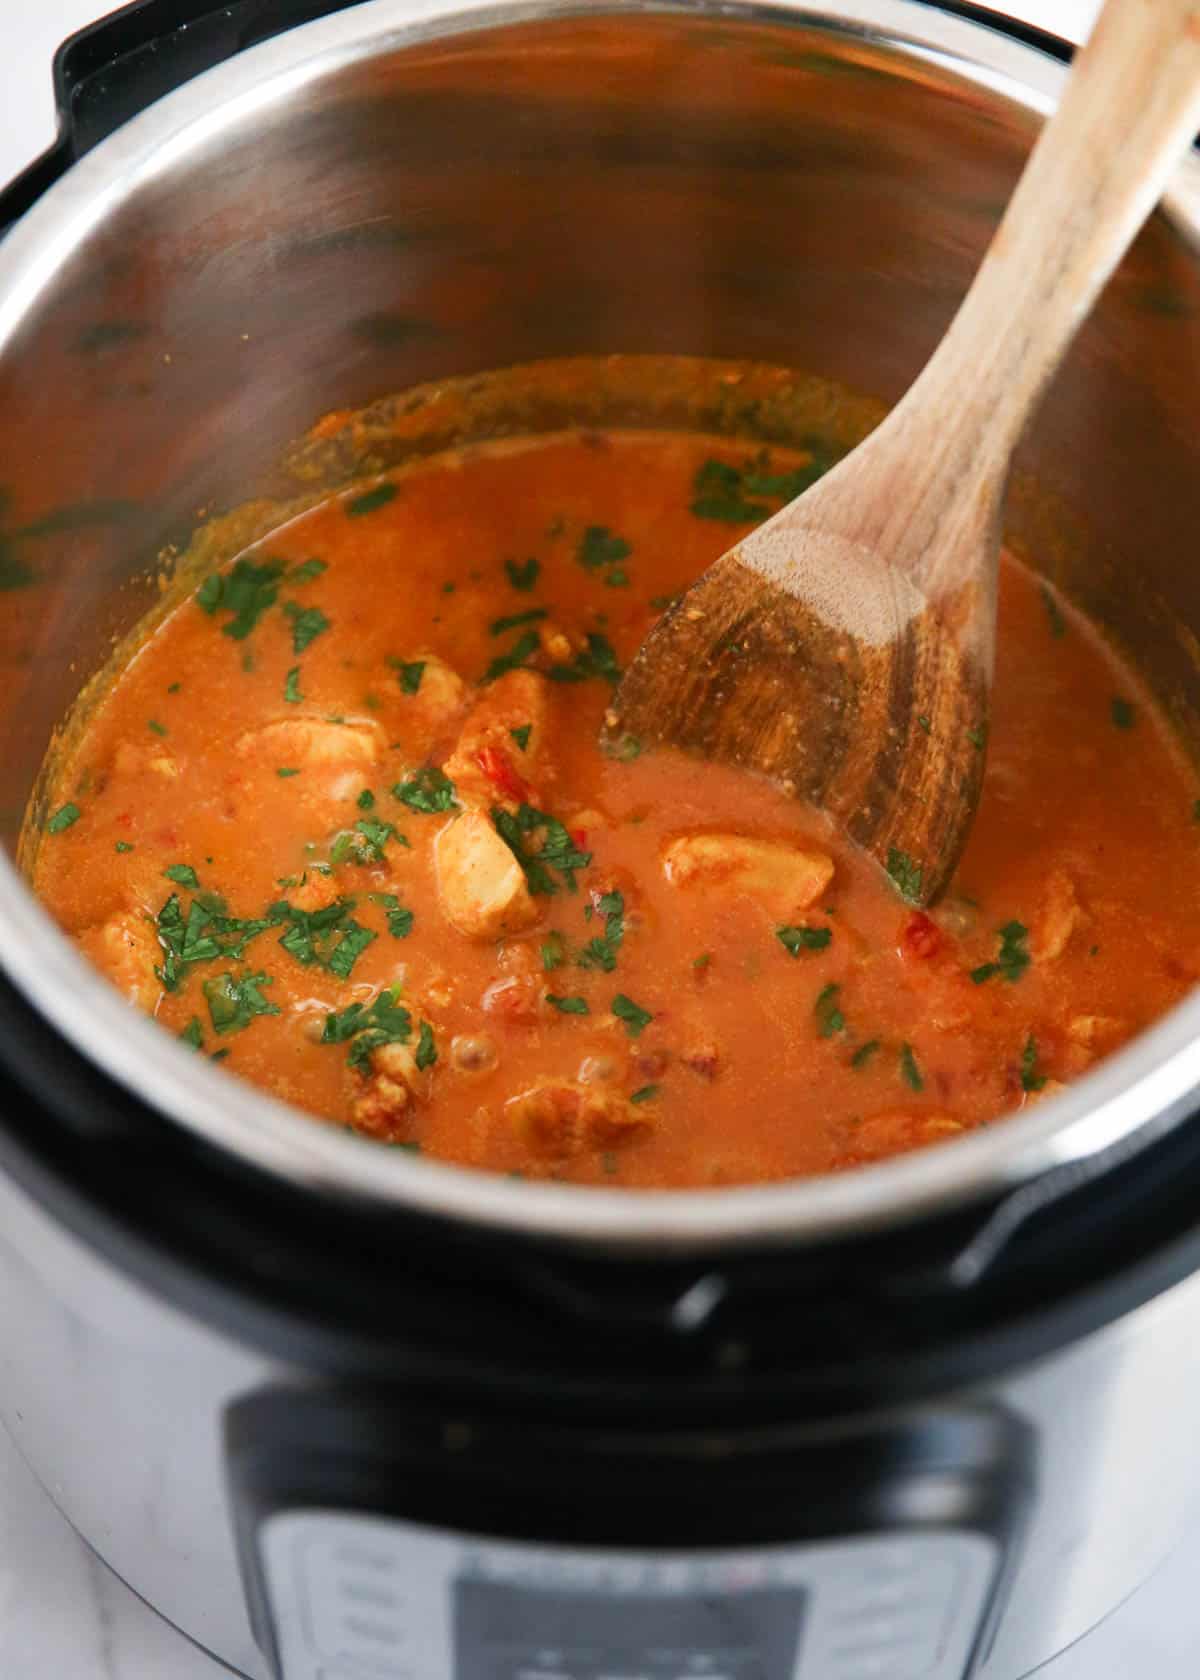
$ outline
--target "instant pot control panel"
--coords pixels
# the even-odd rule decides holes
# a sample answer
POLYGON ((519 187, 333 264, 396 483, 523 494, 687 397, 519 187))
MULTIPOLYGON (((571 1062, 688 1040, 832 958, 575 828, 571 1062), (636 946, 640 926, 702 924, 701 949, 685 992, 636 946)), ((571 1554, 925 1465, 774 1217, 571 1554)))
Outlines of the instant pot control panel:
POLYGON ((507 1544, 394 1521, 314 1510, 276 1515, 261 1535, 262 1567, 276 1630, 280 1673, 288 1680, 962 1680, 995 1584, 1000 1550, 992 1536, 961 1530, 859 1537, 818 1545, 720 1552, 659 1554, 507 1544))
POLYGON ((639 1415, 583 1422, 571 1400, 513 1415, 470 1418, 403 1394, 364 1398, 312 1389, 269 1389, 236 1402, 225 1418, 229 1484, 248 1599, 259 1641, 278 1680, 967 1680, 985 1659, 1036 1482, 1035 1441, 1022 1421, 1002 1408, 972 1403, 836 1425, 648 1425, 654 1392, 644 1389, 639 1415))

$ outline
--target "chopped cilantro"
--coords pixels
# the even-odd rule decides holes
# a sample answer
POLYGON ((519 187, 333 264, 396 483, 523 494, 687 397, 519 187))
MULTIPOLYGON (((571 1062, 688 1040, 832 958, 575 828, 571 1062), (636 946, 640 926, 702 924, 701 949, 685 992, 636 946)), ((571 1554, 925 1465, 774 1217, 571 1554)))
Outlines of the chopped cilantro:
POLYGON ((371 901, 378 904, 385 910, 389 935, 397 939, 406 938, 411 933, 414 921, 414 913, 402 905, 397 895, 388 893, 374 893, 369 895, 371 901))
POLYGON ((928 716, 922 714, 917 716, 917 721, 918 725, 926 735, 931 734, 931 721, 928 716))
POLYGON ((452 809, 457 802, 454 783, 437 767, 425 767, 404 781, 394 785, 391 790, 394 797, 414 811, 427 814, 434 814, 452 809))
POLYGON ((1065 635, 1067 627, 1066 620, 1049 586, 1043 583, 1041 587, 1041 595, 1048 618, 1051 636, 1057 639, 1065 635))
POLYGON ((855 1051, 850 1060, 850 1065, 853 1070, 860 1071, 865 1068, 873 1055, 880 1047, 880 1042, 877 1038, 863 1044, 855 1051))
POLYGON ((175 681, 168 685, 165 691, 169 694, 174 694, 180 692, 182 685, 180 681, 175 681))
POLYGON ((376 933, 351 920, 345 924, 338 943, 329 956, 326 967, 340 979, 348 979, 358 958, 377 937, 376 933))
POLYGON ((371 1052, 377 1047, 391 1043, 407 1043, 411 1035, 411 1016, 408 1010, 397 1002, 398 987, 382 989, 369 1006, 361 1002, 352 1003, 343 1012, 331 1012, 326 1015, 322 1035, 322 1043, 350 1043, 349 1065, 364 1071, 368 1068, 371 1052))
POLYGON ((800 925, 783 925, 775 929, 776 937, 794 959, 803 951, 819 951, 828 947, 832 938, 832 931, 827 928, 817 928, 800 925))
POLYGON ((284 606, 285 613, 291 621, 293 642, 293 651, 297 654, 303 653, 314 640, 330 627, 330 621, 318 607, 303 608, 297 603, 288 601, 284 606))
POLYGON ((530 592, 534 587, 541 570, 540 563, 536 558, 530 558, 521 564, 511 559, 504 560, 504 569, 513 588, 520 592, 530 592))
POLYGON ((1031 1033, 1027 1038, 1021 1057, 1020 1068, 1021 1085, 1023 1090, 1028 1093, 1041 1090, 1047 1082, 1046 1077, 1038 1072, 1038 1055, 1036 1039, 1031 1033))
POLYGON ((211 615, 222 609, 232 615, 222 628, 224 634, 239 640, 246 638, 254 629, 263 615, 276 602, 279 582, 285 570, 283 561, 272 559, 257 563, 241 557, 227 574, 213 574, 204 580, 196 595, 197 604, 211 615))
POLYGON ((300 667, 296 666, 289 669, 286 676, 284 692, 284 698, 285 702, 294 704, 303 702, 304 697, 299 688, 300 667))
POLYGON ((80 808, 73 802, 67 802, 58 809, 54 814, 50 816, 45 825, 46 831, 51 834, 59 834, 70 828, 79 818, 81 814, 80 808))
POLYGON ((356 905, 352 898, 340 898, 320 910, 306 911, 283 902, 271 907, 273 913, 291 924, 278 943, 304 967, 315 962, 324 967, 331 966, 329 959, 334 946, 334 939, 347 925, 347 919, 356 905))
POLYGON ((1111 716, 1114 726, 1123 730, 1128 730, 1133 728, 1135 721, 1135 706, 1128 700, 1119 696, 1113 696, 1111 703, 1111 716))
POLYGON ((494 658, 489 665, 481 681, 485 683, 490 683, 509 671, 523 667, 530 656, 540 648, 540 638, 536 630, 529 630, 522 633, 507 650, 494 658))
POLYGON ((652 1100, 658 1096, 661 1088, 658 1084, 648 1084, 631 1093, 630 1102, 634 1104, 641 1104, 652 1100))
POLYGON ((523 612, 496 619, 489 624, 489 631, 493 636, 503 634, 510 630, 545 619, 549 615, 546 608, 534 608, 523 612))
POLYGON ((370 818, 362 818, 356 821, 355 830, 363 839, 359 849, 364 862, 379 862, 383 860, 386 843, 396 834, 394 824, 370 818))
POLYGON ((400 688, 407 695, 415 695, 419 691, 427 661, 421 660, 409 662, 399 662, 396 666, 400 688))
POLYGON ((589 571, 615 565, 630 556, 633 548, 626 540, 613 533, 606 527, 593 525, 586 528, 578 544, 576 555, 578 562, 589 571))
POLYGON ((357 797, 356 802, 357 807, 362 810, 369 810, 373 808, 375 804, 375 794, 369 789, 363 789, 357 797))
POLYGON ((167 729, 162 723, 155 719, 149 719, 147 726, 150 731, 160 737, 165 737, 167 734, 167 729))
POLYGON ((577 959, 578 966, 587 969, 597 969, 611 973, 617 965, 617 952, 624 938, 624 899, 619 890, 600 895, 595 907, 605 921, 605 931, 603 935, 593 937, 582 949, 577 959))
POLYGON ((566 961, 566 945, 561 933, 551 930, 541 944, 540 949, 543 971, 551 972, 560 967, 566 961))
POLYGON ((981 724, 966 730, 967 740, 979 751, 985 750, 987 736, 987 729, 986 724, 981 724))
POLYGON ((919 902, 922 887, 923 869, 906 852, 894 847, 889 849, 886 871, 902 898, 911 903, 919 902))
POLYGON ((115 843, 115 851, 118 853, 127 853, 132 852, 134 848, 131 843, 122 840, 115 843))
POLYGON ((564 996, 546 993, 546 1001, 562 1014, 583 1015, 590 1013, 589 1007, 585 998, 578 995, 564 996))
POLYGON ((194 868, 185 864, 171 865, 163 871, 164 876, 175 883, 190 889, 198 889, 200 884, 194 868))
POLYGON ((607 587, 628 587, 630 580, 628 572, 623 568, 618 567, 613 569, 606 574, 603 581, 607 587))
POLYGON ((828 983, 818 995, 814 1005, 814 1014, 816 1018, 818 1038, 829 1038, 845 1030, 846 1025, 844 1015, 839 1005, 840 987, 837 983, 828 983))
POLYGON ((188 1024, 178 1035, 179 1039, 198 1051, 203 1048, 203 1031, 201 1023, 198 1017, 192 1016, 188 1024))
POLYGON ((281 1014, 279 1006, 268 1002, 260 989, 271 981, 263 972, 236 979, 230 971, 203 982, 203 989, 214 1031, 222 1035, 242 1030, 257 1016, 281 1014))
POLYGON ((924 1079, 910 1044, 905 1043, 901 1045, 899 1061, 901 1075, 907 1085, 915 1092, 920 1093, 924 1088, 924 1079))
POLYGON ((277 777, 284 779, 290 778, 300 774, 299 768, 295 767, 278 767, 276 771, 277 777))
POLYGON ((397 495, 396 485, 385 481, 347 502, 345 508, 346 516, 355 517, 366 515, 390 503, 397 495))
POLYGON ((328 569, 327 562, 317 558, 310 558, 291 569, 287 574, 287 580, 293 584, 308 581, 321 575, 328 569))
POLYGON ((699 955, 693 960, 692 967, 694 972, 699 973, 705 971, 711 964, 713 960, 713 956, 711 952, 704 952, 699 955))
POLYGON ((437 1062, 438 1055, 432 1027, 428 1021, 422 1020, 414 1059, 418 1070, 423 1071, 437 1062))
POLYGON ((556 819, 523 803, 515 814, 498 807, 491 808, 493 825, 523 868, 530 893, 551 895, 559 889, 551 871, 560 872, 570 891, 576 891, 575 871, 587 867, 591 861, 591 854, 578 849, 564 825, 556 819), (542 835, 541 847, 534 852, 528 843, 529 838, 539 831, 542 835))
POLYGON ((814 452, 812 460, 806 465, 785 473, 772 473, 767 470, 766 457, 744 463, 741 468, 713 459, 706 461, 698 470, 693 481, 691 511, 695 517, 731 523, 750 523, 760 520, 772 511, 772 503, 779 505, 795 498, 819 479, 832 463, 825 455, 814 452))
POLYGON ((998 974, 1011 983, 1020 979, 1031 959, 1025 943, 1028 933, 1027 927, 1014 919, 998 930, 999 948, 996 959, 970 971, 970 978, 976 984, 981 984, 998 974))
POLYGON ((621 673, 612 644, 601 633, 589 632, 586 637, 586 647, 578 652, 570 663, 552 665, 545 674, 552 680, 563 682, 577 682, 596 677, 606 679, 614 685, 620 680, 621 673))
POLYGON ((619 993, 612 999, 612 1013, 625 1024, 628 1035, 636 1039, 653 1019, 652 1013, 640 1007, 625 994, 619 993))
POLYGON ((531 723, 509 730, 511 738, 516 742, 519 749, 523 752, 527 750, 532 727, 531 723))

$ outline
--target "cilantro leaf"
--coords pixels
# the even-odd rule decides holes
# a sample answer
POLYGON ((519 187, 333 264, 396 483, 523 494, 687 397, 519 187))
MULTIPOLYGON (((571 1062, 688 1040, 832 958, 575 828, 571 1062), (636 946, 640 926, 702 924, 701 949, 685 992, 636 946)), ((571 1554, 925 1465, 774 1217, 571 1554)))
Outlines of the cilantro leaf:
POLYGON ((400 688, 407 695, 414 695, 419 691, 427 661, 421 660, 409 662, 399 662, 396 666, 400 688))
POLYGON ((345 511, 348 517, 358 517, 366 515, 390 503, 397 495, 397 488, 393 483, 385 481, 345 503, 345 511))
POLYGON ((411 1035, 412 1025, 410 1012, 397 1002, 398 988, 384 988, 369 1005, 360 1002, 352 1003, 345 1011, 326 1014, 321 1042, 335 1044, 350 1043, 349 1065, 365 1072, 369 1068, 371 1050, 390 1043, 407 1043, 411 1035))
POLYGON ((164 877, 180 885, 190 889, 198 889, 200 884, 195 871, 190 865, 171 865, 163 871, 164 877))
POLYGON ((238 640, 245 639, 254 629, 265 612, 275 603, 285 567, 281 560, 269 559, 257 563, 243 557, 237 560, 228 573, 211 575, 205 579, 196 596, 197 604, 211 616, 221 609, 232 615, 222 628, 224 634, 238 640))
POLYGON ((1111 718, 1114 726, 1122 730, 1129 730, 1134 727, 1136 712, 1133 703, 1127 699, 1120 696, 1114 696, 1111 701, 1111 718))
POLYGON ((417 1069, 423 1071, 437 1063, 438 1055, 433 1030, 429 1022, 422 1019, 414 1058, 417 1069))
POLYGON ((566 947, 562 934, 552 929, 540 947, 543 972, 550 972, 562 966, 566 959, 566 947))
POLYGON ((824 1039, 830 1038, 846 1029, 845 1018, 839 1003, 841 986, 833 982, 826 985, 818 995, 814 1005, 818 1037, 824 1039))
POLYGON ((81 810, 75 802, 67 802, 60 807, 46 822, 45 826, 46 832, 57 835, 70 828, 80 818, 81 810))
POLYGON ((899 1062, 901 1075, 910 1089, 918 1093, 924 1089, 924 1079, 916 1059, 915 1054, 910 1044, 906 1043, 901 1045, 899 1062))
POLYGON ((922 889, 923 869, 905 852, 892 846, 889 851, 886 868, 886 872, 891 879, 901 897, 910 903, 918 903, 922 889))
POLYGON ((617 952, 624 939, 624 897, 618 890, 600 896, 595 907, 605 921, 604 935, 594 937, 583 947, 577 959, 578 966, 585 969, 597 969, 611 973, 617 965, 617 952))
POLYGON ((589 1005, 584 997, 578 995, 564 996, 546 993, 546 1001, 562 1014, 585 1015, 590 1013, 589 1005))
POLYGON ((1028 929, 1018 921, 1012 920, 998 930, 999 948, 996 959, 970 971, 970 978, 976 984, 982 984, 996 975, 1002 976, 1007 982, 1014 983, 1020 979, 1031 960, 1026 944, 1028 929))
POLYGON ((262 972, 236 979, 232 972, 226 972, 202 983, 214 1031, 222 1035, 243 1030, 257 1016, 281 1014, 279 1006, 271 1003, 262 995, 261 987, 270 983, 270 977, 262 972))
POLYGON ((630 1102, 634 1104, 641 1104, 655 1099, 659 1094, 661 1087, 657 1084, 648 1084, 631 1093, 630 1102))
POLYGON ((798 957, 801 951, 817 951, 825 949, 831 943, 832 933, 830 929, 805 926, 783 925, 775 929, 776 937, 793 958, 798 957))
POLYGON ((338 943, 332 952, 325 966, 340 979, 348 979, 358 958, 377 937, 374 931, 363 927, 352 919, 345 924, 338 943))
POLYGON ((299 564, 287 573, 287 581, 294 584, 309 581, 324 573, 328 568, 328 563, 318 558, 312 558, 299 564))
POLYGON ((330 627, 330 621, 318 607, 303 608, 296 602, 287 602, 284 606, 284 612, 292 622, 293 652, 300 655, 320 635, 330 627))
POLYGON ((198 1017, 192 1016, 186 1027, 178 1034, 179 1039, 198 1051, 203 1048, 203 1031, 201 1023, 198 1017))
MULTIPOLYGON (((592 570, 613 566, 632 555, 632 547, 626 540, 611 532, 608 527, 592 525, 586 528, 578 544, 576 558, 585 569, 592 570)), ((606 581, 612 582, 611 576, 606 581)))
POLYGON ((519 749, 523 752, 527 750, 532 727, 531 723, 509 730, 511 738, 516 742, 519 749))
POLYGON ((879 1048, 881 1041, 877 1039, 873 1039, 864 1043, 855 1051, 850 1060, 850 1065, 853 1070, 860 1071, 865 1068, 872 1057, 879 1048))
POLYGON ((395 798, 416 812, 430 814, 451 810, 457 804, 455 784, 437 767, 425 767, 404 781, 394 785, 391 790, 395 798))
POLYGON ((520 592, 530 592, 534 588, 541 569, 540 562, 535 558, 530 558, 522 564, 510 559, 504 560, 504 567, 513 588, 520 592))
POLYGON ((495 636, 516 628, 543 620, 549 616, 546 608, 534 608, 523 612, 496 619, 489 626, 489 633, 495 636))
POLYGON ((1038 1053, 1036 1040, 1031 1033, 1027 1038, 1021 1057, 1020 1068, 1022 1090, 1028 1093, 1041 1090, 1047 1083, 1046 1077, 1038 1072, 1038 1053))
POLYGON ((286 676, 284 694, 283 698, 285 702, 294 704, 303 702, 304 697, 299 688, 300 667, 296 666, 289 669, 286 676))
POLYGON ((384 893, 373 893, 369 895, 372 902, 379 904, 385 910, 389 934, 396 939, 406 938, 411 933, 414 922, 414 912, 402 905, 396 894, 384 893))
POLYGON ((531 893, 550 895, 559 889, 551 871, 561 874, 569 890, 576 891, 575 872, 591 863, 591 854, 578 849, 564 825, 556 819, 523 803, 515 814, 494 806, 490 813, 494 826, 522 867, 531 893), (541 845, 536 851, 528 844, 531 836, 541 833, 541 845))
POLYGON ((524 663, 541 647, 540 638, 536 630, 529 630, 522 633, 510 647, 491 661, 481 680, 482 683, 490 683, 509 671, 523 667, 524 663))
POLYGON ((642 1008, 626 995, 619 992, 613 999, 611 1007, 614 1015, 624 1022, 629 1037, 637 1038, 653 1018, 652 1013, 642 1008))

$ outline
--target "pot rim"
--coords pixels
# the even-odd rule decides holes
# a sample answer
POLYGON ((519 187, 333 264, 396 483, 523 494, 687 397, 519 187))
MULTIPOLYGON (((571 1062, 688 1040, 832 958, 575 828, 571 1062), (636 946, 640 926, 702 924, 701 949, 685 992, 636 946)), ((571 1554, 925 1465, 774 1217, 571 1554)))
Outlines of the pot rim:
MULTIPOLYGON (((321 1123, 214 1067, 131 1007, 77 951, 29 890, 8 855, 0 852, 0 967, 20 993, 94 1065, 149 1106, 223 1152, 308 1192, 466 1221, 474 1225, 625 1250, 710 1250, 757 1243, 811 1243, 883 1230, 973 1203, 990 1202, 1056 1170, 1073 1181, 1106 1157, 1148 1146, 1181 1122, 1200 1083, 1200 993, 1196 993, 1064 1094, 952 1143, 844 1174, 722 1190, 637 1191, 512 1181, 490 1173, 410 1156, 321 1123)), ((94 148, 47 191, 0 245, 0 356, 56 271, 116 204, 233 119, 268 111, 273 103, 356 61, 439 38, 538 20, 625 13, 805 23, 887 47, 898 56, 930 61, 1042 117, 1054 107, 1066 73, 1062 64, 992 28, 910 0, 720 0, 371 0, 246 50, 160 100, 94 148)), ((1190 242, 1200 247, 1200 154, 1190 155, 1163 206, 1190 242)))

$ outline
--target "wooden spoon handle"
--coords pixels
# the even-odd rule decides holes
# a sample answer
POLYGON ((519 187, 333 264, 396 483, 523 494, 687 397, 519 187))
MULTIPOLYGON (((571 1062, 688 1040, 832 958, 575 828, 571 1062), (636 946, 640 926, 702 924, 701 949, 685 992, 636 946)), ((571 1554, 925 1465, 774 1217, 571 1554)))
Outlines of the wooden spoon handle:
POLYGON ((965 624, 963 647, 991 668, 990 577, 980 572, 980 554, 989 553, 994 574, 999 513, 1011 455, 1020 432, 1080 323, 1151 209, 1200 122, 1200 0, 1107 0, 1092 36, 1076 61, 1059 109, 1043 130, 971 289, 940 346, 900 403, 861 447, 814 488, 754 533, 741 548, 743 563, 786 585, 784 552, 795 572, 805 529, 817 529, 827 554, 833 541, 887 558, 930 604, 942 604, 948 624, 965 624))
POLYGON ((1155 205, 1200 121, 1200 0, 1108 0, 1074 67, 1057 113, 1044 128, 967 299, 923 378, 959 403, 969 393, 969 412, 956 421, 1005 459, 1065 349, 1138 230, 1155 205))

